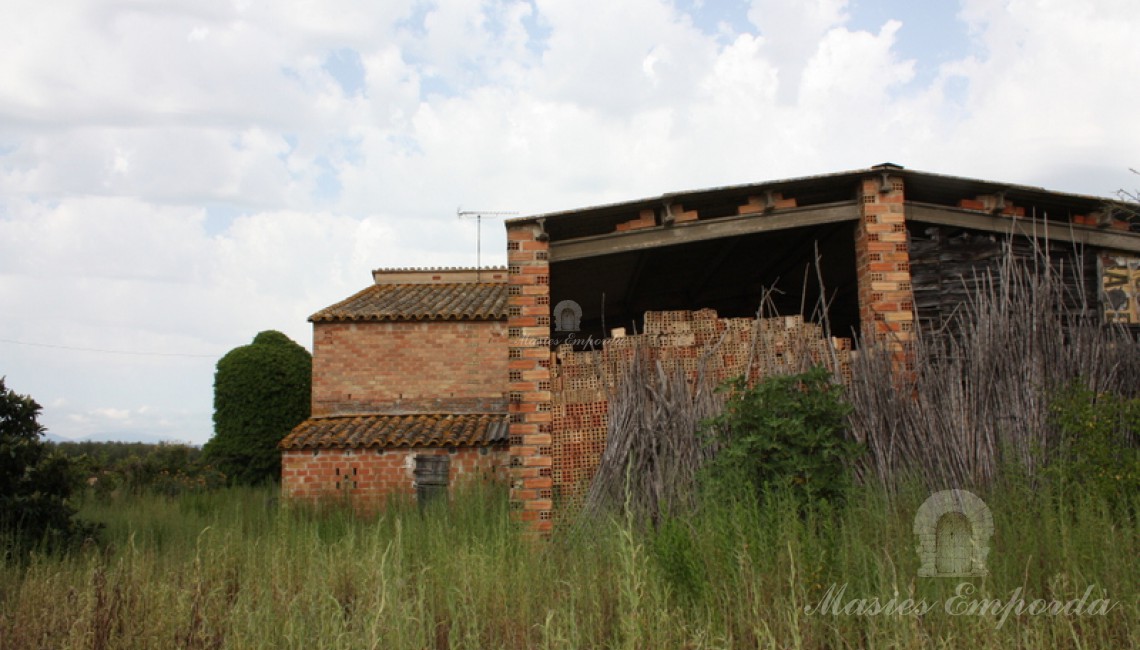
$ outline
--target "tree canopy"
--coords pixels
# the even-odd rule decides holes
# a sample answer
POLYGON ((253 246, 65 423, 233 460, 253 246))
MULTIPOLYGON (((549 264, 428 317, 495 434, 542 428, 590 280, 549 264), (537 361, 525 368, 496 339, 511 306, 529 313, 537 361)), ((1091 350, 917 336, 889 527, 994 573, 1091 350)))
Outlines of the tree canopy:
POLYGON ((207 458, 236 483, 253 484, 280 480, 280 453, 276 446, 290 430, 310 415, 312 358, 309 352, 279 331, 263 331, 256 336, 251 344, 235 348, 219 360, 216 369, 214 388, 214 435, 204 448, 207 458))
POLYGON ((56 452, 41 438, 45 428, 38 423, 41 406, 29 396, 17 394, 6 387, 4 378, 0 376, 0 534, 7 545, 28 546, 39 544, 54 546, 94 533, 94 529, 73 519, 75 511, 69 500, 78 478, 69 460, 56 452))

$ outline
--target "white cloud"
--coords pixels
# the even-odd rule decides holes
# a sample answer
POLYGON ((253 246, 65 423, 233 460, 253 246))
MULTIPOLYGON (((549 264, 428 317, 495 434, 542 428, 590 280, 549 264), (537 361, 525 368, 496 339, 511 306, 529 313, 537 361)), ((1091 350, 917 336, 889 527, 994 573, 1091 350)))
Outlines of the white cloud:
MULTIPOLYGON (((899 56, 895 42, 908 26, 890 20, 866 30, 853 28, 861 5, 840 0, 752 1, 747 22, 706 34, 678 4, 662 0, 606 1, 283 2, 49 3, 16 0, 0 4, 0 310, 0 338, 84 349, 218 355, 271 327, 309 345, 307 315, 362 288, 372 267, 473 264, 475 224, 456 220, 456 207, 535 213, 685 189, 862 167, 887 160, 922 169, 1103 194, 1133 183, 1140 137, 1133 115, 1140 87, 1128 82, 1140 67, 1140 16, 1128 1, 966 0, 960 12, 973 41, 973 56, 945 63, 932 81, 914 77, 917 62, 899 56), (359 92, 348 92, 329 64, 338 57, 362 68, 359 92)), ((209 434, 214 357, 129 355, 0 344, 0 371, 13 387, 51 405, 44 418, 59 433, 76 436, 114 423, 96 409, 129 412, 130 427, 201 441, 209 434)), ((484 262, 503 263, 502 226, 492 220, 483 224, 484 262)))
POLYGON ((109 420, 122 421, 128 420, 130 417, 130 411, 127 409, 105 408, 97 408, 92 411, 92 415, 98 416, 109 420))
POLYGON ((779 95, 782 101, 790 103, 797 97, 803 73, 809 62, 815 55, 822 39, 831 29, 844 23, 847 19, 846 8, 848 0, 805 0, 797 2, 785 2, 781 0, 752 0, 747 19, 759 30, 766 53, 779 69, 779 95))

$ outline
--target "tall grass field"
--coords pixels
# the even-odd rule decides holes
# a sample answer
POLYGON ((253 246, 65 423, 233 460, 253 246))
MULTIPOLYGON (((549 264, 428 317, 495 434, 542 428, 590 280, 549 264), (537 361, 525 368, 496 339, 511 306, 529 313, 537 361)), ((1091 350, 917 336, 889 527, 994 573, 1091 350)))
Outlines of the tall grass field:
POLYGON ((547 542, 526 537, 513 524, 503 490, 472 490, 422 512, 409 504, 395 504, 374 517, 357 517, 335 506, 319 511, 275 505, 274 490, 233 489, 178 496, 127 496, 85 501, 80 516, 105 524, 104 541, 66 555, 33 554, 6 560, 0 568, 0 648, 378 648, 1140 648, 1140 527, 1132 514, 1140 510, 1140 494, 1114 510, 1097 498, 1005 484, 982 494, 995 520, 985 578, 919 578, 913 517, 929 492, 915 488, 889 495, 874 487, 855 487, 844 505, 804 511, 777 499, 724 506, 642 530, 619 518, 566 529, 547 542))

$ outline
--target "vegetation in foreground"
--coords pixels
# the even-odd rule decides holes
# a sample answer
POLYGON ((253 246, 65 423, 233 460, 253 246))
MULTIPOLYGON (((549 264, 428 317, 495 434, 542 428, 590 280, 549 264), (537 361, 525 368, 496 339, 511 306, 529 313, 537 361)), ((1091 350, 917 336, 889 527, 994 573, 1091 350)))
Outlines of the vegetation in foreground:
MULTIPOLYGON (((1069 322, 1025 317, 1052 300, 1015 300, 994 291, 965 312, 990 318, 938 349, 919 347, 913 390, 899 391, 887 356, 865 355, 845 396, 816 372, 736 386, 719 418, 712 399, 697 404, 684 380, 626 381, 631 399, 619 401, 607 454, 587 498, 588 515, 547 543, 521 535, 509 513, 505 491, 484 486, 422 511, 399 502, 372 518, 357 517, 341 503, 315 510, 278 508, 273 488, 209 489, 210 480, 171 470, 189 460, 168 449, 114 470, 90 456, 81 465, 102 468, 80 511, 80 520, 102 525, 104 535, 70 551, 27 523, 40 503, 33 480, 0 514, 22 513, 19 525, 0 522, 0 548, 13 549, 0 560, 0 648, 395 648, 1016 647, 1033 648, 1140 647, 1140 543, 1139 348, 1121 332, 1069 322), (985 578, 919 578, 913 516, 932 491, 944 486, 968 486, 985 499, 994 517, 985 578), (655 418, 619 417, 639 413, 646 392, 653 394, 655 418), (1006 336, 1022 323, 1034 323, 1035 338, 1006 336), (710 417, 711 439, 692 435, 710 417), (1041 370, 1026 383, 1025 368, 1041 370)), ((22 397, 3 413, 0 439, 19 452, 39 438, 35 402, 22 397)), ((51 501, 71 529, 69 492, 58 490, 51 501)), ((14 467, 39 468, 49 456, 33 455, 14 467)))
POLYGON ((964 647, 1140 647, 1137 590, 1140 580, 1140 525, 1087 490, 1068 491, 1063 498, 1049 490, 1009 482, 982 494, 993 513, 995 528, 986 579, 918 579, 912 517, 928 492, 914 487, 888 497, 876 487, 852 487, 843 503, 804 508, 783 498, 747 499, 641 530, 622 520, 608 520, 545 544, 526 538, 513 526, 502 490, 471 491, 424 513, 400 503, 369 520, 333 506, 320 512, 273 506, 269 489, 240 488, 175 496, 129 494, 86 502, 80 515, 105 526, 106 543, 63 556, 33 554, 0 566, 0 648, 443 648, 964 647), (1034 600, 1070 602, 1084 597, 1086 614, 1030 615, 1027 609, 1034 600), (961 607, 1001 600, 997 613, 970 615, 961 607), (906 600, 933 605, 925 615, 896 606, 906 600), (1022 613, 1001 614, 1007 600, 1024 598, 1022 613), (1095 599, 1111 600, 1107 614, 1088 613, 1095 599))

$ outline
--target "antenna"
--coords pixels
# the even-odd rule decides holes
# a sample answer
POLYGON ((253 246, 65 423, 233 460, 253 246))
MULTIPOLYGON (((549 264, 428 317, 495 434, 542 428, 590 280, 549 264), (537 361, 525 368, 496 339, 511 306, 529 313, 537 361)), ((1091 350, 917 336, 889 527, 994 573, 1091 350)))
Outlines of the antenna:
POLYGON ((477 225, 477 278, 481 271, 481 222, 483 217, 497 218, 519 214, 517 212, 507 211, 490 211, 464 210, 460 206, 457 210, 457 217, 461 219, 471 218, 475 218, 477 225))

